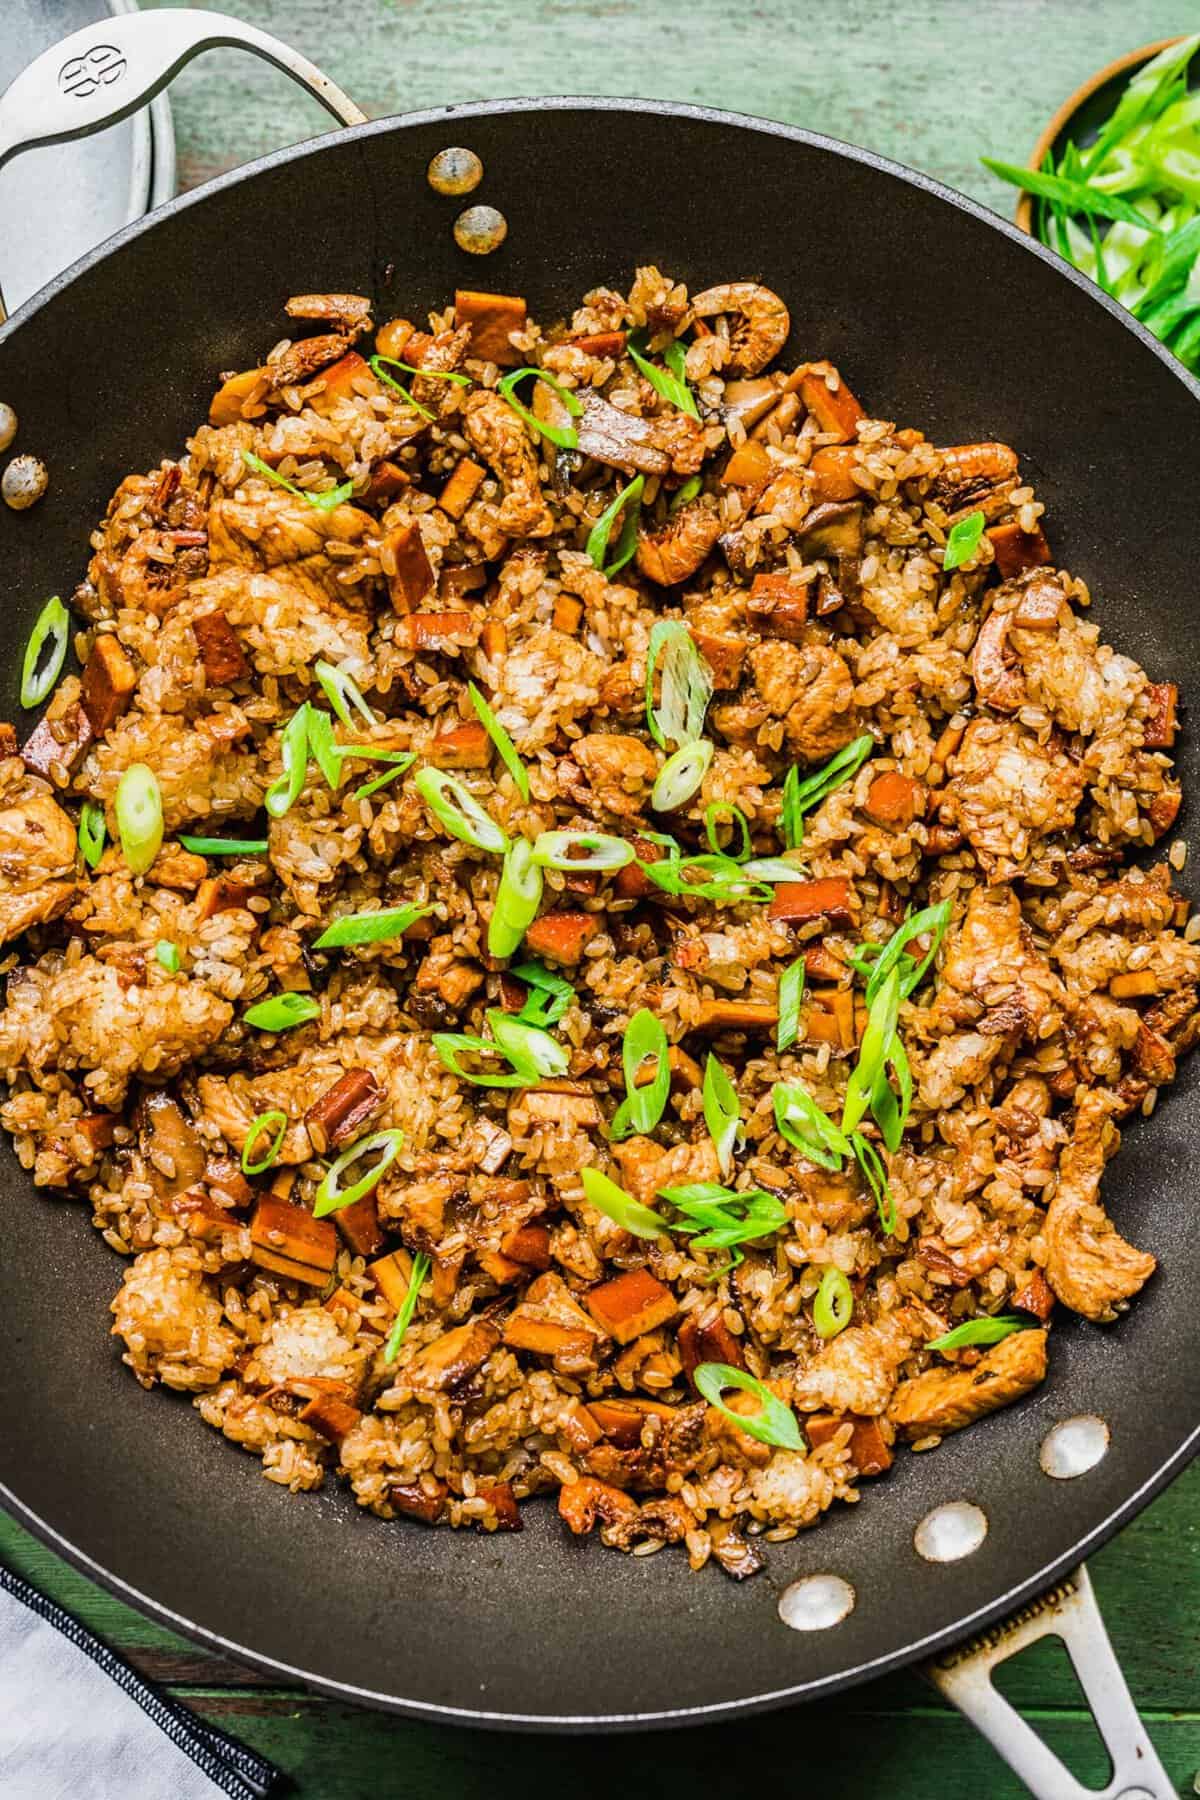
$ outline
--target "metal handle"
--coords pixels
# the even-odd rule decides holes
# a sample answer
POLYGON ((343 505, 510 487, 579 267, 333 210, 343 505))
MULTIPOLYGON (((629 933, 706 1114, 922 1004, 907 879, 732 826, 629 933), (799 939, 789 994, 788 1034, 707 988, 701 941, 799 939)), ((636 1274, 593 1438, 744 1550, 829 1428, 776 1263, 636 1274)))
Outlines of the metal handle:
MULTIPOLYGON (((82 28, 43 53, 16 78, 0 98, 0 167, 22 150, 86 136, 124 118, 150 102, 190 60, 207 49, 225 47, 249 49, 299 82, 343 125, 362 124, 366 115, 313 63, 270 34, 221 13, 189 8, 114 16, 82 28)), ((0 296, 0 322, 6 316, 0 296)))
POLYGON ((1176 1793, 1139 1718, 1110 1641, 1085 1568, 1081 1566, 1060 1585, 1009 1620, 966 1645, 926 1665, 925 1676, 969 1719, 1039 1800, 1175 1800, 1176 1793), (1062 1638, 1112 1763, 1113 1777, 1103 1790, 1084 1788, 992 1684, 992 1671, 1015 1654, 1048 1634, 1062 1638))

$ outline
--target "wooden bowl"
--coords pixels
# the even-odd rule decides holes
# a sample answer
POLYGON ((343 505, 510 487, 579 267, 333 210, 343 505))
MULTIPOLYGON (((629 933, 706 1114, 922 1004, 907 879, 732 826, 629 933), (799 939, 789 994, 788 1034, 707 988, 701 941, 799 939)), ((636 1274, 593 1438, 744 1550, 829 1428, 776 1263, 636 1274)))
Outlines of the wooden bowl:
MULTIPOLYGON (((1028 165, 1032 169, 1039 170, 1048 152, 1058 151, 1060 143, 1078 114, 1087 108, 1095 114, 1097 123, 1111 111, 1111 107, 1101 104, 1098 97, 1111 85, 1124 81, 1132 71, 1171 45, 1182 40, 1177 36, 1151 43, 1122 55, 1089 77, 1057 110, 1038 139, 1028 165)), ((1019 197, 1014 216, 1018 226, 1032 236, 1034 231, 1032 196, 1022 193, 1019 197)))

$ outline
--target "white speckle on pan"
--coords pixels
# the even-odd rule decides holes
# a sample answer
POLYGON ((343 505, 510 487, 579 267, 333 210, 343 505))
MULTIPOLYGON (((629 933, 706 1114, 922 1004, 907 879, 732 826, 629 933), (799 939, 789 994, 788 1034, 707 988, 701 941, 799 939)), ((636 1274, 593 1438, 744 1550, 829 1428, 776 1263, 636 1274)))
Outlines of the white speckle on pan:
POLYGON ((955 1562, 976 1552, 984 1542, 988 1531, 988 1520, 982 1509, 972 1503, 958 1501, 946 1503, 934 1509, 921 1520, 914 1534, 914 1543, 918 1553, 927 1561, 939 1563, 955 1562))
POLYGON ((851 1584, 836 1574, 822 1573, 804 1577, 790 1584, 779 1598, 778 1610, 781 1620, 792 1629, 799 1631, 815 1631, 828 1629, 842 1622, 852 1611, 856 1602, 855 1591, 851 1584))
POLYGON ((1109 1428, 1104 1420, 1094 1415, 1080 1415, 1059 1422, 1048 1432, 1041 1445, 1040 1462, 1044 1473, 1057 1480, 1074 1479, 1095 1467, 1106 1456, 1110 1442, 1109 1428))

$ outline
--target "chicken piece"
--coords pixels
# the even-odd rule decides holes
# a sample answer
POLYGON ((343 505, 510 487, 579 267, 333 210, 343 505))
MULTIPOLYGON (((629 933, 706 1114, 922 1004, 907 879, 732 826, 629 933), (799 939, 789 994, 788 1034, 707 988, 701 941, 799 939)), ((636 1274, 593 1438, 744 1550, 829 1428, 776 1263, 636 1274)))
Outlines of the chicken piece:
POLYGON ((889 1420, 909 1440, 956 1431, 1024 1396, 1043 1381, 1047 1367, 1047 1332, 1038 1328, 1014 1333, 987 1351, 975 1367, 933 1368, 899 1384, 888 1411, 889 1420))
POLYGON ((117 837, 113 805, 122 774, 133 764, 142 763, 154 770, 162 799, 164 828, 169 835, 194 821, 252 814, 262 799, 265 784, 252 751, 237 747, 249 734, 248 720, 233 708, 193 719, 186 730, 174 716, 132 710, 91 751, 74 785, 106 806, 110 837, 117 837), (222 791, 235 798, 214 806, 214 793, 222 791))
POLYGON ((638 571, 660 586, 669 587, 685 581, 699 569, 714 548, 722 532, 723 524, 718 504, 712 496, 703 494, 695 500, 682 506, 656 529, 639 527, 636 561, 638 571))
POLYGON ((504 486, 505 496, 497 512, 500 529, 515 537, 542 537, 554 529, 554 519, 541 490, 537 454, 529 441, 525 425, 499 395, 489 391, 475 391, 466 401, 461 415, 468 440, 490 466, 504 486))
POLYGON ((748 654, 756 697, 713 708, 713 723, 719 731, 733 742, 752 743, 762 727, 782 718, 788 750, 803 762, 822 763, 858 735, 859 722, 854 700, 854 682, 845 660, 831 645, 817 644, 803 646, 784 641, 758 644, 748 654))
POLYGON ((402 1379, 421 1394, 452 1393, 480 1369, 501 1340, 501 1329, 489 1319, 476 1318, 450 1330, 422 1348, 402 1371, 402 1379))
POLYGON ((612 1146, 612 1152, 621 1170, 622 1183, 635 1199, 646 1205, 653 1205, 657 1194, 661 1188, 721 1180, 721 1170, 715 1147, 708 1135, 698 1142, 681 1144, 669 1149, 660 1146, 647 1137, 634 1136, 612 1146))
POLYGON ((923 1028, 934 1037, 948 1027, 971 1027, 985 1037, 1017 1034, 1036 1043, 1060 1027, 1067 996, 1061 981, 1035 949, 1032 933, 1022 918, 1020 901, 1012 887, 972 888, 964 917, 949 936, 938 976, 934 1002, 922 1019, 923 1028))
POLYGON ((152 1249, 138 1256, 125 1272, 122 1285, 112 1303, 113 1335, 124 1338, 126 1349, 123 1358, 145 1387, 157 1380, 179 1391, 198 1392, 214 1387, 239 1353, 240 1341, 225 1322, 215 1283, 202 1272, 200 1252, 190 1246, 152 1249))
MULTIPOLYGON (((152 651, 159 676, 149 690, 156 695, 164 674, 177 680, 190 666, 184 632, 199 636, 211 631, 210 618, 220 616, 235 635, 238 648, 260 675, 297 679, 313 686, 312 668, 319 659, 345 669, 361 687, 370 687, 372 675, 366 613, 352 601, 353 590, 342 589, 332 597, 324 584, 309 577, 309 564, 296 562, 264 572, 226 566, 191 585, 187 599, 165 627, 152 651)), ((144 677, 143 695, 150 685, 144 677)))
POLYGON ((0 1068, 8 1070, 88 1070, 87 1090, 94 1103, 107 1110, 120 1110, 130 1077, 138 1073, 160 1081, 179 1072, 185 1065, 220 1040, 233 1018, 233 1007, 198 980, 148 969, 141 980, 133 980, 116 964, 87 956, 58 967, 56 959, 15 972, 9 979, 7 1008, 0 1015, 0 1068))
POLYGON ((324 553, 330 540, 345 546, 360 545, 368 533, 378 529, 370 515, 349 503, 322 510, 287 492, 274 489, 245 500, 226 495, 215 497, 209 510, 209 568, 214 572, 225 565, 262 570, 297 564, 322 585, 330 596, 348 604, 364 604, 361 586, 338 579, 338 571, 347 571, 347 563, 334 564, 324 553))
POLYGON ((363 296, 345 293, 301 294, 289 298, 285 304, 285 311, 291 318, 322 321, 351 340, 370 329, 371 301, 363 296))
POLYGON ((1016 722, 976 719, 969 724, 957 755, 951 760, 954 772, 942 805, 942 818, 959 829, 977 855, 990 882, 1010 881, 1029 866, 1043 837, 1071 827, 1085 786, 1085 772, 1062 752, 1043 745, 1016 722))
POLYGON ((351 339, 339 333, 328 333, 294 342, 270 355, 266 366, 273 379, 276 390, 304 384, 320 371, 339 359, 349 348, 351 339))
POLYGON ((799 1370, 793 1389, 793 1404, 802 1411, 830 1411, 875 1417, 886 1410, 896 1384, 896 1373, 924 1332, 913 1310, 903 1307, 870 1324, 849 1326, 799 1370))
POLYGON ((593 733, 578 740, 572 747, 573 758, 583 770, 599 808, 621 819, 635 818, 643 809, 658 772, 658 761, 650 748, 637 738, 616 733, 593 733))
POLYGON ((984 1083, 989 1071, 1009 1053, 1009 1041, 1001 1035, 985 1036, 976 1030, 955 1033, 936 1042, 928 1052, 913 1057, 912 1062, 922 1104, 932 1112, 953 1106, 969 1090, 984 1083))
POLYGON ((1057 1188, 1049 1205, 1043 1231, 1047 1252, 1045 1277, 1058 1298, 1071 1309, 1094 1321, 1115 1318, 1118 1304, 1137 1293, 1157 1268, 1156 1258, 1129 1245, 1111 1223, 1100 1199, 1100 1182, 1105 1162, 1119 1144, 1119 1135, 1111 1121, 1115 1105, 1112 1094, 1091 1089, 1080 1098, 1072 1139, 1061 1155, 1057 1188))
POLYGON ((75 871, 76 831, 68 815, 38 783, 30 783, 13 805, 0 809, 0 943, 7 942, 33 926, 59 916, 70 903, 76 891, 75 871))
POLYGON ((540 1275, 530 1284, 520 1302, 509 1315, 504 1327, 504 1341, 509 1347, 551 1357, 558 1373, 578 1376, 596 1367, 601 1349, 607 1342, 598 1324, 576 1301, 560 1275, 548 1271, 540 1275))

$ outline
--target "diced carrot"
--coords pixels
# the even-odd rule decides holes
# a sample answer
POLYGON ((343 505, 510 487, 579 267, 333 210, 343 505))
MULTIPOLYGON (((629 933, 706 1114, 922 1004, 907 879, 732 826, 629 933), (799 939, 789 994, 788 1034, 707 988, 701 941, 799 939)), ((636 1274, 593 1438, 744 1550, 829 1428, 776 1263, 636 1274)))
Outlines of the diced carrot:
POLYGON ((340 1310, 350 1312, 360 1309, 361 1302, 350 1290, 343 1286, 339 1286, 323 1303, 325 1310, 332 1311, 340 1310))
POLYGON ((588 1402, 588 1410, 600 1430, 600 1434, 621 1448, 631 1448, 637 1446, 647 1417, 668 1418, 678 1410, 662 1402, 628 1398, 624 1396, 607 1397, 588 1402))
POLYGON ((1171 747, 1174 743, 1177 729, 1177 715, 1178 689, 1175 683, 1158 683, 1150 685, 1146 691, 1150 707, 1143 729, 1143 742, 1146 747, 1159 749, 1171 747))
POLYGON ((302 1207, 295 1207, 269 1193, 261 1196, 250 1224, 251 1245, 250 1260, 260 1266, 291 1279, 317 1286, 324 1286, 335 1265, 338 1248, 338 1235, 330 1219, 316 1219, 302 1207))
POLYGON ((226 686, 249 675, 249 665, 236 634, 223 612, 214 611, 193 618, 192 628, 208 682, 214 686, 226 686))
POLYGON ((553 1321, 533 1318, 518 1311, 507 1322, 504 1328, 504 1341, 509 1347, 547 1356, 585 1358, 593 1353, 596 1340, 588 1331, 565 1326, 553 1321))
POLYGON ((798 389, 807 411, 812 415, 822 433, 835 434, 842 443, 854 441, 858 421, 867 415, 836 370, 827 361, 804 365, 796 373, 798 389), (831 389, 826 379, 832 375, 837 385, 831 389))
POLYGON ((592 1289, 583 1297, 586 1307, 603 1331, 620 1344, 625 1344, 673 1318, 678 1308, 673 1293, 645 1269, 633 1269, 592 1289))
POLYGON ((481 646, 486 657, 490 660, 503 656, 507 650, 507 633, 505 625, 501 621, 489 620, 484 624, 481 636, 481 646))
POLYGON ((382 548, 394 565, 394 573, 387 576, 389 592, 393 607, 399 613, 409 613, 418 607, 434 585, 434 575, 426 550, 418 521, 413 520, 390 531, 383 540, 382 548))
POLYGON ((1050 546, 1040 525, 1032 532, 1025 532, 1015 519, 989 528, 986 533, 994 550, 997 567, 1002 577, 1009 579, 1029 569, 1049 564, 1051 560, 1050 546))
POLYGON ((706 631, 691 625, 689 634, 712 670, 714 689, 719 692, 735 690, 740 684, 744 660, 749 646, 746 640, 736 636, 706 631))
POLYGON ((547 1227, 536 1223, 529 1223, 516 1228, 500 1239, 500 1249, 502 1254, 517 1263, 536 1270, 547 1270, 550 1265, 550 1239, 547 1227))
POLYGON ((518 1503, 511 1483, 504 1481, 476 1481, 476 1496, 483 1499, 495 1510, 495 1530, 516 1532, 523 1529, 518 1503))
POLYGON ((1044 1323, 1049 1319, 1055 1304, 1055 1296, 1040 1268, 1034 1269, 1028 1281, 1012 1295, 1012 1304, 1015 1309, 1033 1314, 1044 1323))
POLYGON ((376 347, 378 354, 392 358, 402 358, 415 329, 409 319, 395 318, 385 323, 376 333, 376 347))
POLYGON ((769 919, 802 924, 823 917, 835 923, 851 923, 853 891, 849 880, 843 876, 777 885, 767 913, 769 919))
POLYGON ((399 1311, 407 1296, 412 1267, 412 1258, 406 1250, 397 1250, 368 1264, 366 1273, 371 1276, 378 1291, 395 1313, 399 1311))
POLYGON ((206 877, 198 887, 195 904, 197 920, 204 921, 224 911, 244 909, 247 901, 255 892, 254 886, 236 881, 226 876, 206 877))
POLYGON ((189 1235, 202 1239, 212 1239, 240 1223, 235 1214, 222 1206, 202 1188, 195 1187, 164 1201, 164 1208, 189 1235))
POLYGON ((461 520, 485 477, 486 471, 483 466, 464 456, 459 462, 443 487, 438 503, 441 509, 454 519, 461 520))
POLYGON ((803 1430, 811 1447, 815 1449, 830 1441, 844 1424, 850 1423, 852 1427, 848 1448, 851 1461, 860 1476, 873 1476, 886 1472, 892 1464, 893 1456, 877 1419, 854 1414, 813 1414, 804 1419, 803 1430))
POLYGON ((431 743, 426 753, 428 762, 440 769, 483 769, 489 766, 492 753, 491 741, 485 728, 481 723, 469 722, 440 733, 431 743))
POLYGON ((773 472, 774 465, 765 447, 754 440, 749 440, 736 449, 728 459, 720 478, 723 485, 739 487, 764 487, 773 472))
POLYGON ((1174 824, 1180 809, 1182 796, 1179 788, 1165 790, 1156 796, 1147 809, 1149 819, 1156 837, 1160 837, 1174 824))
POLYGON ((444 1512, 449 1491, 447 1484, 438 1478, 426 1475, 417 1483, 390 1483, 385 1497, 398 1512, 431 1525, 437 1524, 444 1512))
POLYGON ((455 298, 455 326, 460 328, 467 324, 471 329, 470 351, 475 357, 515 368, 523 360, 522 353, 515 349, 509 341, 510 334, 525 329, 528 305, 523 297, 468 290, 457 290, 455 298))
POLYGON ((812 586, 811 581, 796 579, 788 570, 755 575, 747 603, 747 613, 764 635, 795 642, 803 641, 804 628, 807 620, 812 586))
POLYGON ((700 1000, 694 1030, 712 1034, 727 1031, 765 1031, 774 1029, 779 1019, 778 1007, 768 1003, 715 999, 700 1000))
POLYGON ((365 374, 370 374, 369 366, 362 356, 351 349, 322 372, 323 391, 310 396, 309 403, 318 414, 328 413, 337 401, 354 394, 354 380, 365 374))
POLYGON ((828 947, 820 943, 805 944, 803 952, 806 974, 810 979, 837 982, 844 973, 845 965, 828 947))
POLYGON ((572 346, 594 357, 612 359, 619 357, 624 352, 626 341, 626 334, 623 330, 581 336, 568 340, 572 346))
POLYGON ((857 1021, 852 993, 849 989, 813 989, 804 1022, 804 1036, 807 1043, 827 1043, 835 1048, 847 1051, 853 1049, 857 1040, 857 1021))
POLYGON ((597 915, 581 912, 557 912, 543 915, 528 928, 525 937, 526 948, 532 954, 566 966, 574 966, 578 964, 587 945, 602 928, 603 922, 597 915))
POLYGON ((266 409, 260 404, 249 413, 242 410, 257 390, 265 391, 269 384, 269 372, 258 367, 230 376, 216 392, 210 404, 209 419, 214 428, 235 424, 245 417, 252 417, 266 409))
POLYGON ((666 854, 665 849, 649 840, 635 836, 631 839, 638 861, 630 862, 617 871, 613 885, 614 896, 623 899, 639 899, 653 896, 661 892, 637 864, 641 863, 653 863, 663 860, 666 854))
POLYGON ((852 470, 861 459, 862 453, 857 445, 823 447, 815 452, 808 467, 814 477, 814 497, 819 501, 850 501, 858 498, 863 491, 853 479, 852 470))
POLYGON ((484 588, 487 584, 487 566, 483 563, 443 565, 439 579, 439 598, 443 600, 456 599, 484 588))
POLYGON ((498 1252, 485 1250, 478 1253, 478 1261, 481 1269, 499 1286, 526 1280, 529 1271, 522 1265, 498 1252))
POLYGON ((555 599, 551 621, 553 628, 567 634, 572 634, 578 630, 583 616, 583 603, 577 597, 561 592, 555 599))
POLYGON ((354 1255, 366 1257, 374 1256, 384 1244, 385 1236, 379 1221, 376 1196, 372 1193, 338 1210, 333 1216, 335 1225, 354 1255))
POLYGON ((410 615, 408 621, 409 641, 414 649, 451 650, 474 644, 478 641, 482 623, 479 614, 465 611, 449 612, 418 612, 410 615))
POLYGON ((395 462, 385 458, 374 464, 368 486, 363 497, 368 504, 375 504, 392 499, 396 494, 412 484, 412 477, 395 462))
POLYGON ((924 789, 921 783, 895 770, 882 772, 872 780, 868 792, 865 809, 871 817, 880 823, 903 828, 924 815, 926 798, 924 789))
POLYGON ((5 758, 17 755, 19 751, 19 745, 15 726, 8 722, 0 722, 0 758, 5 758))
POLYGON ((694 1373, 699 1364, 711 1361, 722 1362, 742 1369, 746 1364, 740 1340, 729 1330, 719 1310, 702 1322, 695 1311, 689 1314, 677 1332, 677 1344, 684 1371, 691 1385, 695 1388, 694 1373))
POLYGON ((568 1403, 559 1414, 557 1429, 567 1441, 570 1448, 578 1454, 584 1453, 600 1441, 603 1435, 601 1428, 593 1416, 590 1408, 577 1399, 568 1403))
POLYGON ((105 633, 96 638, 82 674, 80 689, 80 702, 96 736, 102 736, 129 707, 137 681, 136 669, 130 657, 113 634, 105 633))
POLYGON ((1117 975, 1109 982, 1108 991, 1112 998, 1117 1000, 1146 997, 1160 992, 1158 978, 1152 970, 1146 969, 1117 975))
POLYGON ((306 1404, 299 1414, 300 1422, 309 1426, 331 1442, 339 1444, 358 1423, 362 1416, 359 1409, 336 1397, 318 1394, 306 1404))

